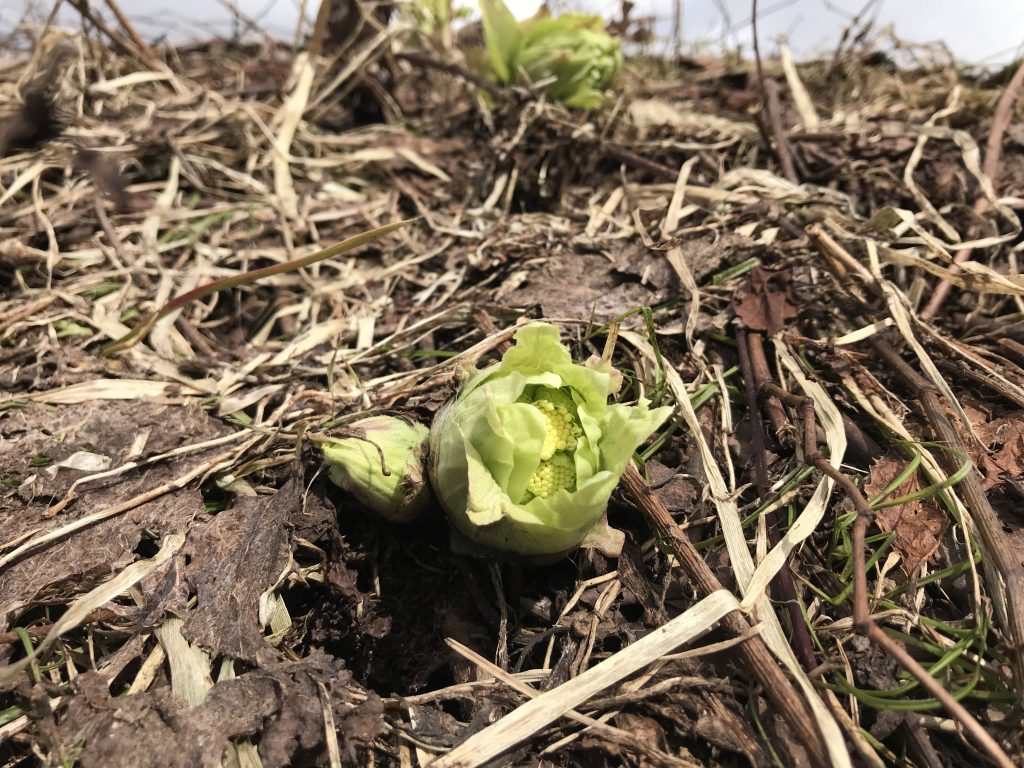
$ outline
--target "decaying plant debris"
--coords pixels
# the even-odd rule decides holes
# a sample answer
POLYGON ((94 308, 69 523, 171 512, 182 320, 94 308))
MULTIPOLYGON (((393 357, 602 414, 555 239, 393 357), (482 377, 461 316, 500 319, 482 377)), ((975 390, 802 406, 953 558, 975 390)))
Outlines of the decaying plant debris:
POLYGON ((1023 700, 1024 286, 1018 268, 1024 163, 1019 70, 972 76, 924 53, 897 71, 885 50, 846 45, 825 63, 632 60, 606 109, 572 113, 523 88, 500 90, 473 73, 445 30, 420 28, 400 13, 379 13, 343 41, 319 29, 302 52, 267 39, 152 48, 125 23, 109 25, 77 2, 85 33, 35 26, 10 43, 0 71, 0 465, 3 532, 0 557, 0 753, 4 765, 586 765, 590 766, 953 765, 1024 761, 1019 709, 1023 700), (628 391, 676 409, 627 475, 608 516, 628 537, 618 560, 585 549, 544 569, 453 553, 438 508, 411 526, 383 523, 325 480, 315 439, 369 414, 388 412, 427 423, 451 392, 463 365, 494 360, 522 317, 558 322, 579 360, 608 349, 628 391), (374 227, 418 218, 356 252, 201 298, 158 320, 139 345, 103 354, 146 316, 199 285, 293 260, 374 227))

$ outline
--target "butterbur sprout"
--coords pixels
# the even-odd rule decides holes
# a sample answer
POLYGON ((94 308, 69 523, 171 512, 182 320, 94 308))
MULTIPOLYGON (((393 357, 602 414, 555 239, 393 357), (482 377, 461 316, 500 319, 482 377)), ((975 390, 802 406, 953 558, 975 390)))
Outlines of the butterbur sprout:
POLYGON ((609 397, 618 391, 622 377, 609 363, 597 360, 574 364, 554 325, 531 322, 516 333, 515 342, 499 362, 471 375, 453 400, 438 413, 430 431, 429 471, 434 491, 456 529, 473 542, 490 550, 528 556, 554 555, 575 549, 601 521, 612 493, 635 450, 670 416, 671 407, 650 408, 643 398, 636 405, 608 404, 609 397))
POLYGON ((623 63, 620 41, 604 31, 603 20, 599 16, 577 13, 565 13, 553 18, 545 7, 532 17, 519 23, 503 0, 481 0, 481 17, 487 53, 486 59, 478 62, 478 68, 493 80, 506 85, 522 81, 526 84, 544 83, 547 96, 571 108, 594 109, 604 102, 604 91, 613 81, 623 63))
POLYGON ((423 469, 428 430, 425 426, 389 416, 375 416, 362 419, 348 426, 345 435, 323 443, 323 451, 331 481, 348 491, 369 510, 393 522, 408 522, 416 518, 427 506, 430 498, 423 469))
POLYGON ((523 45, 517 62, 520 69, 534 82, 552 77, 556 79, 546 88, 549 96, 571 108, 592 109, 601 105, 604 100, 604 91, 612 82, 622 65, 622 56, 619 41, 605 32, 601 17, 575 13, 564 13, 557 17, 548 16, 542 12, 524 24, 523 45))

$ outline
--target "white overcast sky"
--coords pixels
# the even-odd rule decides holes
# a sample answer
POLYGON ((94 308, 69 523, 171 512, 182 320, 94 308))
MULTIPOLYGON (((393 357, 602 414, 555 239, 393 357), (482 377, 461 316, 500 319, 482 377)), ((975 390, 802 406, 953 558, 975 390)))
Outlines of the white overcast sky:
MULTIPOLYGON (((961 61, 996 66, 1024 55, 1024 0, 882 0, 874 6, 873 15, 879 27, 891 23, 899 39, 915 43, 944 42, 961 61)), ((798 58, 830 53, 850 19, 864 6, 865 0, 760 0, 759 29, 763 50, 773 50, 775 41, 785 37, 798 58)), ((163 31, 176 41, 201 38, 214 34, 231 34, 230 15, 218 0, 120 0, 120 4, 147 37, 154 38, 163 31)), ((719 43, 742 47, 745 54, 750 54, 750 0, 683 0, 682 36, 686 49, 719 43)), ((237 6, 270 33, 290 40, 298 17, 299 0, 233 0, 237 6)), ((672 0, 636 0, 636 14, 660 18, 659 31, 666 34, 671 30, 672 0)), ((556 7, 577 7, 610 16, 616 15, 619 0, 554 0, 556 7)), ((0 0, 0 27, 17 20, 16 0, 0 0)), ((538 0, 506 0, 518 16, 530 15, 538 4, 538 0)), ((306 1, 309 15, 318 7, 318 0, 306 1)), ((456 0, 457 4, 475 6, 474 0, 456 0)), ((62 15, 65 20, 74 18, 73 11, 62 15)), ((104 6, 97 0, 92 7, 104 6)))

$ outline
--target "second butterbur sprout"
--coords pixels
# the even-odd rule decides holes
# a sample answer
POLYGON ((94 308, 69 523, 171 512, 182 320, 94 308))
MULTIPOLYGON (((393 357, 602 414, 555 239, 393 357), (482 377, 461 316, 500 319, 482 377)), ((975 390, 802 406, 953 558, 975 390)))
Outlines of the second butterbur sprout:
POLYGON ((575 109, 595 109, 604 102, 604 91, 612 82, 622 65, 622 54, 619 40, 605 32, 603 20, 599 16, 577 13, 565 13, 553 18, 545 5, 530 19, 518 22, 503 0, 481 0, 481 18, 487 53, 486 59, 477 62, 478 68, 490 79, 506 85, 520 82, 525 85, 543 83, 548 97, 575 109))
POLYGON ((395 522, 408 522, 419 516, 429 503, 429 494, 424 475, 424 455, 428 432, 425 426, 394 417, 381 415, 362 419, 348 426, 346 433, 325 443, 323 450, 331 481, 353 494, 366 509, 395 522))

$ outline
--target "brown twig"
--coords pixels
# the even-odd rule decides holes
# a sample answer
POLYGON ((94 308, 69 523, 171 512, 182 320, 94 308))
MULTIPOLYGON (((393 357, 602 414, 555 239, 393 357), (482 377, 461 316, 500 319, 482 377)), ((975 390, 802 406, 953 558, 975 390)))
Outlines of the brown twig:
POLYGON ((141 57, 152 70, 159 71, 167 68, 166 66, 137 31, 115 0, 105 0, 106 4, 117 20, 121 28, 138 51, 141 57))
POLYGON ((922 768, 943 768, 946 764, 937 752, 930 739, 928 733, 920 724, 920 716, 915 713, 906 713, 901 729, 905 735, 905 742, 910 754, 922 768))
POLYGON ((1018 366, 1024 365, 1024 345, 1017 341, 1007 337, 996 339, 996 343, 1013 357, 1018 366))
POLYGON ((394 54, 395 58, 423 68, 428 68, 442 71, 455 76, 493 95, 501 94, 505 89, 454 62, 447 62, 427 55, 420 52, 398 52, 394 54))
POLYGON ((941 703, 985 753, 1001 768, 1011 768, 1013 763, 993 737, 982 727, 980 723, 907 652, 904 646, 888 635, 872 620, 869 603, 866 572, 865 539, 867 530, 875 515, 860 490, 849 477, 834 467, 818 452, 816 442, 814 405, 811 399, 790 393, 770 382, 761 385, 762 395, 774 395, 787 404, 801 411, 804 434, 805 461, 832 479, 846 492, 857 512, 851 533, 854 587, 853 602, 854 627, 913 675, 924 689, 941 703))
MULTIPOLYGON (((778 399, 770 395, 764 400, 763 405, 771 423, 777 440, 782 446, 789 448, 795 445, 796 430, 790 421, 778 399)), ((772 378, 763 346, 763 338, 760 333, 752 332, 747 338, 747 345, 754 382, 771 381, 772 378)))
MULTIPOLYGON (((483 308, 478 308, 473 311, 473 316, 485 336, 489 337, 497 335, 499 331, 488 313, 483 308)), ((512 346, 510 341, 506 338, 498 343, 497 348, 502 355, 512 346)))
MULTIPOLYGON (((785 677, 762 639, 753 635, 749 640, 736 647, 744 662, 761 684, 768 699, 784 718, 793 732, 795 740, 803 745, 816 765, 830 765, 822 738, 816 727, 814 718, 807 703, 785 677)), ((634 502, 655 530, 663 544, 669 547, 700 594, 706 596, 723 587, 685 534, 679 527, 657 496, 653 494, 636 468, 630 464, 623 476, 623 484, 634 502)), ((722 619, 722 623, 733 636, 740 636, 750 632, 750 625, 739 612, 731 612, 722 619)))
POLYGON ((774 147, 769 143, 769 149, 773 149, 779 162, 785 177, 794 184, 800 184, 799 178, 796 172, 781 117, 781 106, 779 98, 780 87, 777 82, 765 76, 759 42, 758 23, 758 0, 752 0, 751 23, 757 73, 769 125, 774 138, 774 147))
POLYGON ((123 242, 117 234, 112 225, 106 213, 102 198, 97 194, 94 199, 94 207, 100 225, 110 244, 121 263, 124 268, 130 268, 131 262, 129 255, 125 250, 123 242))
MULTIPOLYGON (((752 438, 752 450, 759 501, 767 500, 770 491, 766 457, 766 446, 764 425, 759 417, 757 408, 759 376, 747 347, 750 342, 744 329, 739 329, 737 333, 737 346, 748 402, 748 415, 752 438)), ((811 638, 802 612, 796 598, 796 589, 788 563, 776 575, 772 582, 774 598, 786 606, 793 634, 792 641, 798 658, 806 671, 813 669, 817 664, 811 638)), ((767 525, 768 536, 772 547, 779 542, 778 518, 775 514, 768 516, 767 525)), ((775 399, 778 409, 782 410, 781 404, 775 399)))
MULTIPOLYGON (((1019 91, 1024 83, 1024 62, 1022 62, 1005 88, 997 104, 990 133, 986 145, 983 171, 995 188, 998 179, 1003 137, 1012 117, 1012 107, 1019 91)), ((931 320, 939 311, 952 289, 952 282, 940 281, 936 286, 931 298, 919 315, 924 320, 931 320)), ((949 266, 950 273, 955 274, 960 272, 959 264, 969 260, 972 249, 961 249, 954 255, 954 263, 949 266)), ((975 200, 974 211, 979 214, 984 213, 990 205, 983 194, 975 200)), ((972 240, 978 233, 977 227, 972 227, 969 232, 969 236, 972 240)))
MULTIPOLYGON (((826 79, 831 80, 838 66, 841 54, 854 29, 860 24, 861 20, 880 0, 868 0, 865 4, 850 21, 844 29, 834 52, 829 66, 826 72, 826 79)), ((867 23, 865 30, 870 28, 871 22, 867 23)), ((864 33, 860 33, 857 38, 859 38, 864 33)))
POLYGON ((871 437, 845 413, 840 413, 847 439, 849 451, 852 459, 861 462, 863 466, 867 466, 881 455, 882 449, 875 440, 871 437))
POLYGON ((752 0, 751 9, 751 25, 755 58, 755 63, 759 82, 762 86, 762 96, 765 77, 759 41, 758 18, 758 0, 752 0))
MULTIPOLYGON (((756 384, 757 376, 754 371, 748 348, 748 338, 745 329, 741 328, 737 330, 737 351, 746 391, 748 402, 748 414, 751 430, 752 449, 755 472, 755 477, 758 487, 759 495, 762 499, 767 497, 769 489, 766 456, 766 446, 765 433, 762 421, 757 416, 758 411, 755 406, 758 400, 758 394, 756 384)), ((781 410, 781 404, 775 399, 776 403, 781 410)))
POLYGON ((781 112, 781 104, 779 96, 781 87, 775 79, 769 78, 762 83, 769 123, 775 142, 775 152, 779 162, 785 178, 794 184, 800 184, 800 179, 795 168, 792 154, 782 121, 781 112))
MULTIPOLYGON (((108 608, 99 608, 88 614, 82 622, 82 626, 97 623, 109 621, 120 616, 118 612, 108 608)), ((27 627, 23 630, 31 640, 35 640, 44 637, 49 633, 53 626, 52 621, 27 627)), ((17 644, 22 642, 21 633, 14 631, 0 633, 0 646, 17 644)))
POLYGON ((973 369, 962 361, 952 362, 939 362, 939 366, 951 372, 955 376, 962 376, 985 386, 997 394, 1020 408, 1024 409, 1024 399, 1014 391, 1010 389, 997 379, 991 376, 973 369))
POLYGON ((309 55, 314 59, 321 55, 329 21, 332 3, 331 0, 322 0, 319 7, 309 45, 309 55))
POLYGON ((107 25, 103 18, 91 8, 87 0, 68 0, 69 4, 84 18, 106 36, 117 51, 126 57, 134 59, 147 68, 161 70, 166 69, 166 67, 149 59, 144 50, 137 49, 132 42, 107 25))
POLYGON ((616 144, 606 143, 601 146, 605 154, 612 158, 655 175, 675 180, 679 177, 679 170, 671 168, 663 164, 649 159, 616 144))

